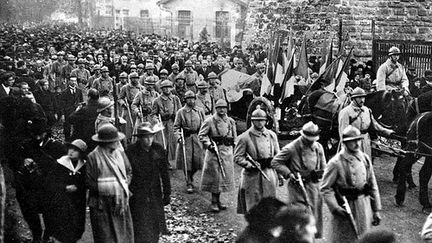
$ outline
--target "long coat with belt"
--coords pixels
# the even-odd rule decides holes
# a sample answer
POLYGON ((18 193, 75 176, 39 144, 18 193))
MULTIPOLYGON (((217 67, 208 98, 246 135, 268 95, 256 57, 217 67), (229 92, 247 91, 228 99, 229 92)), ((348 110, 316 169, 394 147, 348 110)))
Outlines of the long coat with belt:
POLYGON ((122 87, 121 88, 119 94, 119 103, 121 106, 121 111, 122 117, 127 121, 126 125, 125 134, 128 139, 132 139, 133 131, 136 119, 136 113, 133 113, 132 110, 131 105, 135 96, 142 90, 145 88, 138 84, 135 86, 131 84, 127 84, 122 87))
MULTIPOLYGON (((192 107, 186 105, 177 112, 173 127, 174 127, 175 140, 177 141, 181 136, 182 129, 184 133, 184 139, 186 155, 186 162, 187 170, 194 172, 202 168, 203 161, 204 157, 204 150, 202 145, 198 137, 198 133, 201 126, 204 122, 204 111, 200 108, 196 106, 192 107)), ((184 157, 183 151, 182 144, 178 144, 176 149, 176 153, 177 169, 182 170, 185 168, 184 157)))
POLYGON ((133 194, 130 200, 130 207, 132 215, 135 239, 135 243, 158 242, 159 234, 166 226, 165 222, 164 207, 163 201, 169 199, 171 191, 170 180, 168 172, 166 151, 164 150, 163 146, 154 142, 147 152, 139 142, 130 145, 126 151, 132 167, 132 180, 130 185, 130 189, 133 194))
POLYGON ((163 94, 154 100, 153 105, 153 113, 159 120, 159 114, 164 127, 164 131, 158 133, 155 138, 158 143, 163 144, 163 140, 162 133, 163 132, 163 136, 165 137, 166 149, 168 153, 168 160, 171 161, 175 160, 175 151, 177 143, 174 134, 174 122, 175 116, 178 110, 182 107, 180 100, 177 96, 171 94, 167 96, 163 94))
POLYGON ((234 154, 234 159, 235 163, 244 168, 241 173, 238 198, 237 213, 244 214, 250 210, 254 206, 264 197, 276 197, 277 175, 272 167, 262 168, 262 170, 271 181, 266 180, 257 169, 246 169, 245 167, 251 167, 251 162, 246 159, 246 152, 254 160, 256 161, 260 159, 272 159, 279 151, 279 146, 276 134, 272 131, 265 128, 262 132, 252 127, 240 135, 236 144, 234 154))
MULTIPOLYGON (((229 146, 222 144, 217 146, 217 151, 219 152, 221 164, 225 171, 225 178, 223 178, 220 167, 218 163, 216 154, 207 150, 205 154, 201 183, 201 190, 213 193, 228 192, 234 190, 234 176, 233 153, 233 146, 229 146)), ((199 132, 199 138, 205 148, 209 147, 213 138, 216 137, 224 137, 236 139, 237 135, 236 130, 236 125, 234 120, 228 116, 222 117, 217 114, 215 114, 205 120, 199 132)))
MULTIPOLYGON (((272 161, 272 167, 285 178, 289 178, 289 176, 292 172, 296 177, 298 172, 305 179, 314 170, 323 170, 326 165, 326 161, 323 148, 321 144, 315 141, 312 145, 308 146, 302 141, 303 137, 299 137, 281 149, 281 151, 276 155, 272 161)), ((323 226, 322 215, 322 199, 319 192, 319 184, 306 179, 304 183, 309 203, 313 210, 314 215, 317 221, 317 238, 321 238, 323 226)), ((307 207, 306 199, 303 195, 299 184, 290 180, 288 183, 288 204, 291 205, 307 207)))
POLYGON ((45 180, 44 187, 46 191, 45 198, 48 209, 44 215, 45 222, 50 230, 49 234, 62 242, 75 242, 80 239, 85 229, 85 216, 86 198, 85 175, 85 161, 79 160, 77 165, 74 167, 69 157, 68 156, 64 156, 57 160, 57 164, 53 165, 45 180), (65 187, 69 185, 74 185, 78 188, 75 192, 67 192, 65 187))
MULTIPOLYGON (((372 220, 372 212, 381 210, 381 204, 379 192, 371 161, 365 153, 361 152, 354 154, 350 153, 344 148, 330 160, 325 170, 321 186, 321 191, 328 207, 331 213, 341 207, 336 198, 336 193, 334 188, 353 189, 362 189, 368 183, 371 187, 371 191, 370 195, 360 195, 356 200, 348 200, 351 209, 360 235, 371 229, 372 220)), ((356 237, 355 232, 351 225, 348 217, 343 218, 337 215, 332 214, 330 224, 332 226, 330 238, 330 242, 338 243, 339 242, 352 242, 356 241, 356 237)))

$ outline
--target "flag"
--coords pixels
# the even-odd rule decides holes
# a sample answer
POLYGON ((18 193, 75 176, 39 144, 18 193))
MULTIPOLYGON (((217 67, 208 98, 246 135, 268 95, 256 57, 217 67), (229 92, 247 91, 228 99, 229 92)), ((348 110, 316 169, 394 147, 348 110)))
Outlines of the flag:
POLYGON ((320 73, 319 74, 325 73, 324 72, 328 66, 332 63, 333 55, 333 39, 332 40, 331 38, 330 47, 328 51, 326 56, 322 58, 325 58, 325 62, 324 63, 321 67, 320 69, 320 73))
MULTIPOLYGON (((293 54, 289 62, 286 73, 285 72, 283 83, 282 81, 282 86, 281 95, 279 101, 279 103, 282 103, 284 99, 294 94, 294 85, 295 81, 294 68, 294 63, 295 55, 293 54)), ((292 52, 294 53, 294 49, 292 52)))
POLYGON ((348 79, 347 75, 349 66, 350 59, 352 54, 353 49, 352 47, 348 55, 343 63, 337 76, 335 80, 334 91, 335 92, 342 90, 345 86, 345 84, 348 79), (340 84, 342 85, 339 85, 340 84), (339 87, 340 86, 342 87, 339 87))
POLYGON ((294 73, 297 75, 302 77, 307 82, 308 82, 309 76, 309 68, 307 56, 306 45, 306 34, 303 39, 303 41, 300 52, 299 57, 298 63, 295 69, 294 73))
POLYGON ((263 78, 261 84, 260 91, 260 95, 263 96, 265 94, 269 95, 271 91, 272 84, 268 76, 268 72, 272 69, 271 68, 267 68, 265 74, 264 72, 263 78))
POLYGON ((311 86, 308 91, 308 93, 319 89, 323 84, 325 88, 333 84, 336 77, 337 72, 339 68, 339 63, 341 59, 341 55, 333 61, 319 77, 311 86))

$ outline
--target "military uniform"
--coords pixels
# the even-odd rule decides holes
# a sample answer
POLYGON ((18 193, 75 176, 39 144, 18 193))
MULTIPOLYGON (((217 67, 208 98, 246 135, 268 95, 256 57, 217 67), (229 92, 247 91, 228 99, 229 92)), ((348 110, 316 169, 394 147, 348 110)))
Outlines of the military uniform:
POLYGON ((186 78, 185 79, 186 89, 189 90, 190 90, 196 93, 197 91, 196 83, 200 80, 200 79, 196 71, 193 70, 189 71, 185 69, 179 74, 186 78))
POLYGON ((223 88, 216 84, 217 85, 209 85, 209 93, 213 100, 216 101, 220 99, 226 100, 225 94, 225 90, 223 88))
POLYGON ((135 97, 138 93, 144 89, 144 87, 138 84, 135 86, 131 84, 126 84, 120 89, 119 96, 119 102, 122 108, 122 110, 123 118, 127 121, 125 133, 127 139, 131 139, 136 118, 136 113, 132 111, 131 105, 135 97), (129 106, 129 109, 125 106, 129 106), (128 113, 130 112, 131 114, 128 113))
POLYGON ((254 127, 251 127, 244 133, 239 136, 237 143, 235 147, 234 158, 235 163, 242 167, 238 199, 237 213, 245 214, 247 212, 259 202, 264 197, 276 197, 277 175, 271 165, 271 160, 279 151, 279 146, 276 134, 272 131, 265 128, 261 132, 254 127), (251 168, 251 162, 246 158, 246 154, 259 163, 263 171, 271 181, 266 180, 256 168, 251 168))
POLYGON ((145 73, 140 77, 139 82, 140 84, 144 86, 145 82, 145 81, 148 77, 152 77, 155 83, 157 83, 159 81, 159 77, 156 75, 155 74, 149 75, 146 73, 145 73))
MULTIPOLYGON (((293 205, 306 207, 310 206, 317 221, 317 238, 321 238, 323 226, 322 215, 322 199, 319 192, 319 186, 318 182, 320 177, 318 174, 322 172, 326 165, 326 161, 323 148, 321 144, 313 140, 310 145, 306 144, 303 135, 282 148, 280 152, 275 156, 271 163, 274 169, 285 178, 290 178, 290 174, 292 174, 298 179, 298 174, 300 174, 302 178, 310 205, 308 205, 304 196, 298 183, 292 179, 288 181, 288 205, 293 205)), ((305 130, 306 123, 302 131, 305 130)))
MULTIPOLYGON (((331 227, 330 242, 338 243, 339 242, 355 242, 357 237, 354 230, 347 215, 340 215, 336 212, 341 209, 340 197, 345 196, 351 209, 360 236, 370 230, 374 218, 371 212, 378 212, 381 208, 381 202, 377 184, 372 164, 368 155, 360 151, 356 152, 351 152, 346 147, 339 152, 329 161, 325 170, 321 184, 321 192, 332 215, 330 223, 331 227)), ((362 137, 360 133, 357 129, 358 137, 362 137)))
POLYGON ((213 114, 214 110, 214 101, 212 97, 211 97, 209 93, 203 94, 201 94, 200 92, 195 96, 197 96, 196 103, 197 106, 203 109, 206 116, 207 117, 211 116, 213 114))
POLYGON ((153 116, 152 118, 153 105, 153 101, 160 95, 155 91, 150 91, 146 89, 144 89, 138 93, 134 98, 131 105, 132 111, 135 115, 137 115, 141 114, 142 118, 141 119, 142 123, 144 121, 148 121, 154 124, 156 121, 153 116))
MULTIPOLYGON (((180 100, 177 96, 170 94, 168 95, 162 94, 154 100, 153 105, 153 114, 160 117, 163 124, 164 128, 163 132, 165 137, 166 149, 168 152, 168 161, 172 161, 175 160, 175 156, 176 140, 174 136, 174 122, 177 111, 181 108, 181 104, 180 100)), ((161 137, 161 133, 158 133, 156 137, 157 142, 163 145, 163 141, 161 137)))
POLYGON ((408 85, 409 87, 409 81, 404 68, 401 64, 392 60, 392 55, 401 55, 399 48, 393 46, 389 50, 389 57, 386 62, 385 62, 378 68, 376 82, 376 87, 377 91, 384 90, 403 89, 407 91, 409 90, 408 85))
POLYGON ((113 91, 114 87, 113 86, 113 82, 112 78, 109 77, 105 78, 102 76, 96 79, 95 79, 92 85, 92 88, 94 88, 99 91, 99 93, 102 97, 102 94, 107 93, 111 100, 113 99, 113 91))

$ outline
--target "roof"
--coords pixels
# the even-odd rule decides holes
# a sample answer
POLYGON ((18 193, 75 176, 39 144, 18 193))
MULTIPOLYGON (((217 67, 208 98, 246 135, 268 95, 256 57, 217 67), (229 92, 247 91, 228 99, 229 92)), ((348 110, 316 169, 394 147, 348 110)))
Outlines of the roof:
MULTIPOLYGON (((247 7, 248 4, 246 4, 248 3, 242 0, 227 0, 230 1, 234 3, 242 6, 243 7, 247 7)), ((157 5, 166 4, 172 1, 177 1, 175 0, 159 0, 157 3, 157 5)))

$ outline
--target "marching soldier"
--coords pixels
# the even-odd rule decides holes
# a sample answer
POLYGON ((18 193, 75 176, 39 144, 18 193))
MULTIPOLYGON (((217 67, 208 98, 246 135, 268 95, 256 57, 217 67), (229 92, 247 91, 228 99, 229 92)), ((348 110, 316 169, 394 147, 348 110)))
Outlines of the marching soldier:
POLYGON ((217 75, 213 72, 211 72, 210 74, 209 72, 207 79, 208 77, 209 87, 209 91, 210 95, 214 101, 216 101, 220 99, 222 99, 226 100, 225 90, 218 84, 218 79, 217 75))
POLYGON ((207 149, 203 167, 201 185, 201 190, 212 193, 211 208, 212 212, 218 212, 227 208, 227 207, 220 202, 220 193, 234 190, 234 178, 233 155, 233 150, 234 142, 237 136, 235 121, 227 115, 227 102, 223 100, 219 100, 216 104, 216 113, 205 120, 199 132, 199 137, 205 149, 207 149))
POLYGON ((369 134, 371 125, 373 130, 388 136, 395 132, 391 129, 387 129, 380 125, 375 119, 370 109, 364 105, 366 93, 364 90, 358 87, 352 91, 351 96, 351 104, 346 107, 340 111, 338 119, 339 125, 339 134, 342 139, 342 134, 345 128, 349 125, 353 126, 360 130, 364 137, 362 141, 362 151, 365 152, 371 159, 371 140, 369 134))
POLYGON ((108 96, 112 101, 113 97, 113 88, 114 90, 112 79, 109 75, 109 71, 108 67, 104 66, 101 69, 101 77, 98 78, 94 80, 94 82, 92 84, 92 88, 94 88, 99 91, 100 96, 108 96))
POLYGON ((134 114, 137 115, 142 122, 147 121, 152 123, 154 125, 155 121, 152 117, 152 108, 153 102, 159 95, 154 89, 155 83, 155 79, 152 77, 147 77, 144 83, 145 87, 145 89, 144 89, 137 94, 134 98, 131 106, 134 114))
POLYGON ((208 92, 208 86, 207 82, 203 81, 200 81, 198 84, 198 90, 196 104, 197 106, 202 108, 204 110, 206 117, 208 117, 212 115, 214 111, 214 101, 213 99, 208 92))
POLYGON ((164 80, 160 86, 162 93, 159 97, 154 100, 153 105, 153 114, 159 118, 163 124, 164 129, 159 135, 158 139, 159 143, 167 147, 164 148, 168 151, 168 161, 170 162, 175 160, 175 155, 176 141, 174 138, 174 129, 173 125, 177 111, 181 108, 181 103, 179 98, 171 93, 172 83, 168 80, 164 80), (164 138, 161 137, 163 131, 164 138))
POLYGON ((406 74, 404 67, 398 61, 400 57, 401 53, 399 48, 394 46, 389 49, 389 57, 386 62, 382 64, 379 68, 377 72, 377 77, 376 82, 377 90, 384 90, 403 89, 407 93, 409 93, 409 81, 406 74))
POLYGON ((260 109, 256 109, 252 114, 252 120, 253 126, 248 129, 245 133, 241 134, 235 147, 234 158, 235 163, 243 167, 239 189, 238 200, 237 213, 244 214, 248 212, 253 207, 263 198, 268 197, 276 197, 277 175, 271 165, 271 161, 275 155, 279 153, 279 146, 276 134, 272 131, 265 128, 267 117, 266 112, 260 109))
POLYGON ((192 61, 188 60, 185 63, 185 69, 178 75, 181 75, 185 77, 186 88, 195 92, 197 91, 196 88, 196 83, 200 80, 198 75, 196 71, 194 69, 193 71, 193 66, 192 61))
POLYGON ((138 73, 134 72, 129 75, 130 82, 122 87, 119 93, 119 103, 123 110, 124 117, 123 118, 127 121, 125 134, 128 141, 130 141, 132 137, 133 129, 135 123, 136 117, 136 113, 133 113, 131 106, 135 96, 145 88, 138 83, 139 78, 138 73))
POLYGON ((179 144, 177 148, 177 169, 184 169, 187 173, 187 193, 194 193, 193 178, 194 173, 203 167, 202 166, 204 151, 201 143, 198 137, 199 130, 205 118, 203 110, 195 105, 196 97, 192 90, 185 93, 186 105, 177 111, 174 123, 174 133, 179 144), (184 145, 184 149, 180 147, 184 145), (186 163, 187 168, 184 167, 186 163), (187 153, 183 153, 184 150, 187 153), (183 160, 186 159, 186 162, 183 160))
POLYGON ((174 88, 172 92, 177 96, 179 97, 182 104, 185 104, 185 94, 188 90, 186 88, 185 82, 185 78, 181 75, 177 75, 174 82, 174 88))
POLYGON ((158 76, 154 74, 154 70, 155 68, 153 64, 151 63, 147 63, 145 67, 146 73, 145 73, 141 76, 139 81, 141 85, 145 86, 145 84, 146 82, 149 77, 153 78, 155 85, 158 82, 159 78, 158 76))
POLYGON ((330 230, 331 234, 329 242, 352 242, 356 241, 357 237, 370 230, 372 225, 379 225, 381 218, 379 212, 381 209, 381 204, 379 192, 372 164, 369 156, 361 150, 361 142, 364 138, 359 129, 351 125, 344 129, 342 136, 343 148, 329 162, 325 170, 321 186, 321 192, 330 211, 332 213, 331 222, 332 229, 330 230), (342 206, 345 199, 349 207, 342 206))
POLYGON ((285 146, 274 158, 271 163, 273 168, 286 179, 288 179, 288 205, 303 206, 309 208, 314 215, 316 220, 317 230, 316 238, 321 238, 323 226, 322 215, 322 199, 319 193, 319 182, 322 176, 323 171, 326 165, 326 161, 322 145, 318 143, 320 130, 317 125, 312 122, 308 122, 302 127, 301 136, 285 146))

